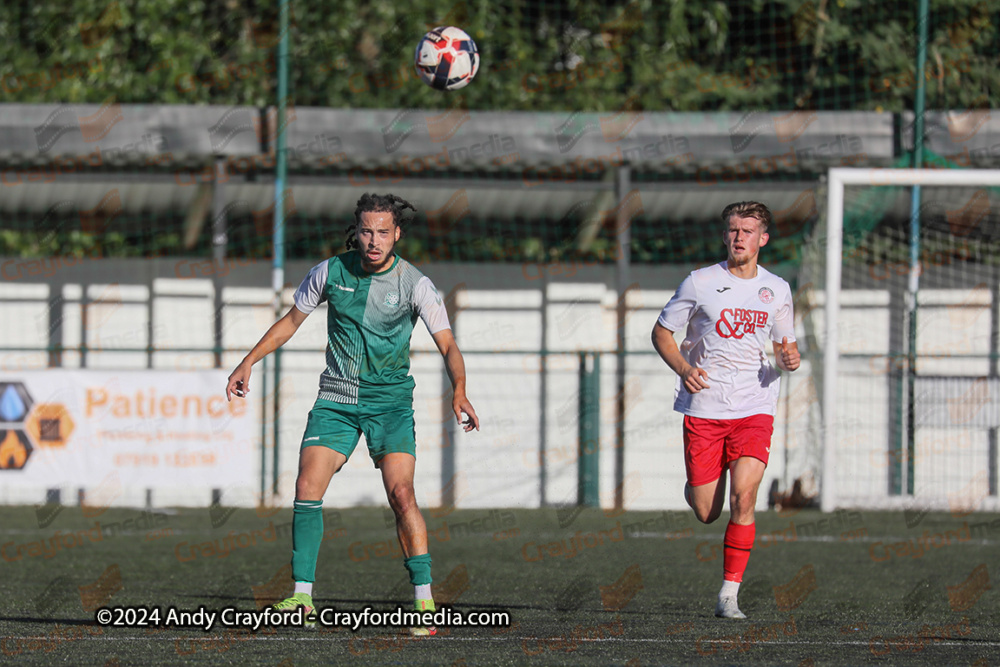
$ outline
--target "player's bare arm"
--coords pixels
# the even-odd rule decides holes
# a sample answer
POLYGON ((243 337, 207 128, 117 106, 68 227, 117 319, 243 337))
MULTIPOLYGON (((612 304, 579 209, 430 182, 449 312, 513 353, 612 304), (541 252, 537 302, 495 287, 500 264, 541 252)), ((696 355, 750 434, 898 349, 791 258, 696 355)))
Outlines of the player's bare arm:
POLYGON ((794 341, 789 343, 787 337, 783 337, 782 343, 773 342, 773 348, 778 367, 782 370, 789 371, 794 371, 800 367, 800 355, 798 349, 797 342, 794 341))
POLYGON ((438 348, 443 357, 447 371, 453 387, 453 409, 458 423, 462 424, 465 432, 469 432, 474 428, 479 431, 479 419, 466 395, 466 375, 464 359, 455 340, 451 329, 445 329, 434 334, 433 337, 438 348), (466 414, 468 418, 464 423, 461 418, 462 413, 466 414))
POLYGON ((684 359, 677 345, 672 332, 661 325, 657 322, 654 326, 652 333, 652 342, 655 349, 667 365, 682 378, 682 382, 686 390, 691 393, 698 393, 701 389, 708 388, 707 377, 707 372, 703 369, 688 364, 684 359))
POLYGON ((249 383, 252 367, 255 363, 286 343, 294 334, 308 316, 293 305, 285 315, 269 328, 260 340, 237 367, 229 377, 226 390, 227 400, 231 401, 233 395, 243 398, 249 393, 249 383))

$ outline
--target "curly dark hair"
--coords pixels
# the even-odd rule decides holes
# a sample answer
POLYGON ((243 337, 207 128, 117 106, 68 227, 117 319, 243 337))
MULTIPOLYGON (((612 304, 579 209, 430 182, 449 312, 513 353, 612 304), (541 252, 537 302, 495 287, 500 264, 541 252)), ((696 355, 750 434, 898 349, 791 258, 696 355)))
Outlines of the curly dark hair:
POLYGON ((406 209, 416 212, 416 208, 401 197, 391 194, 383 195, 364 193, 357 203, 357 207, 354 213, 355 222, 346 228, 346 248, 350 250, 358 247, 356 236, 357 225, 361 223, 361 215, 366 212, 391 212, 394 225, 401 227, 406 209))

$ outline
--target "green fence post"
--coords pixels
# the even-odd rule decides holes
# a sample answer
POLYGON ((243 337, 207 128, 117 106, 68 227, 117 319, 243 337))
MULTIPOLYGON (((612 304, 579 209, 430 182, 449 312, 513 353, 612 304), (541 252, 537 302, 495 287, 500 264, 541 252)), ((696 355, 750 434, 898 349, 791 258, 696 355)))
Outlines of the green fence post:
POLYGON ((578 451, 578 505, 594 507, 599 506, 599 452, 600 358, 599 353, 580 352, 579 386, 578 451))
MULTIPOLYGON (((915 385, 917 350, 917 294, 919 289, 920 263, 920 235, 921 227, 920 212, 921 190, 920 185, 913 185, 911 193, 910 242, 910 257, 907 293, 908 327, 908 343, 906 373, 907 385, 906 426, 906 489, 900 491, 906 495, 914 495, 915 428, 915 385)), ((927 52, 929 14, 929 0, 920 0, 918 11, 918 35, 916 69, 916 88, 914 104, 914 138, 913 169, 922 169, 925 126, 925 68, 927 52)), ((897 460, 896 465, 902 468, 902 460, 897 460)))
MULTIPOLYGON (((286 206, 287 200, 286 107, 288 94, 289 46, 288 34, 289 26, 289 15, 288 0, 279 0, 279 15, 280 37, 277 56, 277 109, 275 151, 275 198, 273 232, 273 259, 272 282, 274 293, 274 307, 276 319, 282 317, 282 296, 284 284, 286 206)), ((282 351, 280 347, 274 351, 274 401, 272 492, 276 497, 279 493, 280 395, 282 351)))

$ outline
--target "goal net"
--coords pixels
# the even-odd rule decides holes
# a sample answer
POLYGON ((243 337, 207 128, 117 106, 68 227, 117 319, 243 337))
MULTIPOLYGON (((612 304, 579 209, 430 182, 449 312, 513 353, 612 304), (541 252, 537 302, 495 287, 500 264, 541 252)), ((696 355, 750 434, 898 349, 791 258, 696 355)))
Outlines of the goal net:
POLYGON ((869 508, 940 509, 960 515, 977 510, 1000 510, 997 492, 997 431, 1000 424, 1000 384, 997 349, 1000 315, 1000 170, 904 169, 834 169, 829 170, 826 225, 809 246, 815 261, 805 261, 800 303, 807 340, 816 343, 811 376, 816 388, 815 408, 820 414, 815 442, 822 445, 818 459, 821 505, 827 511, 842 507, 869 508), (915 195, 919 213, 917 220, 911 218, 915 195))

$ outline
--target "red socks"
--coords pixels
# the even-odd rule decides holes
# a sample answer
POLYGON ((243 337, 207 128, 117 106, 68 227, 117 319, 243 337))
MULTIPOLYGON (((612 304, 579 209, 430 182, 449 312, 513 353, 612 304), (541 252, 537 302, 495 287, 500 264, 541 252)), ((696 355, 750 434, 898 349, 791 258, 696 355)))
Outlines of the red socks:
POLYGON ((755 524, 745 525, 740 525, 729 522, 725 531, 724 544, 724 580, 728 581, 741 582, 743 577, 755 538, 755 524))

